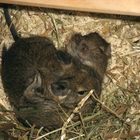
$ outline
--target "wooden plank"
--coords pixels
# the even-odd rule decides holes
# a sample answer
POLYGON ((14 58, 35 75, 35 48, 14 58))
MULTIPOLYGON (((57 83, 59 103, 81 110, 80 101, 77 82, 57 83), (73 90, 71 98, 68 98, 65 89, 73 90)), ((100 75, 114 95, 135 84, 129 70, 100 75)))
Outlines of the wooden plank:
POLYGON ((0 3, 5 3, 21 5, 27 5, 31 6, 44 7, 60 9, 73 10, 85 11, 92 12, 106 13, 115 14, 129 15, 140 16, 140 0, 0 0, 0 3))

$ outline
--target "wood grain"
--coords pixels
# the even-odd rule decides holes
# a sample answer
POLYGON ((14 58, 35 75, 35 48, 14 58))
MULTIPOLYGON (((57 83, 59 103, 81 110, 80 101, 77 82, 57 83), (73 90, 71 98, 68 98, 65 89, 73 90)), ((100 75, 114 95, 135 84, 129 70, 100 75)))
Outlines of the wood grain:
POLYGON ((40 7, 44 7, 60 9, 73 10, 81 11, 96 12, 102 13, 117 14, 127 15, 140 16, 140 0, 0 0, 0 3, 5 3, 21 5, 35 6, 40 7))

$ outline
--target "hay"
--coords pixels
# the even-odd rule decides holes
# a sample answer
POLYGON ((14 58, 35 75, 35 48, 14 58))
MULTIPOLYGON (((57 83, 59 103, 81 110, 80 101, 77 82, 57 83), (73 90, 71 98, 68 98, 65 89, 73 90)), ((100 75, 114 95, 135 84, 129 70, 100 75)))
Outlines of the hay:
MULTIPOLYGON (((13 22, 18 32, 22 37, 29 36, 37 35, 50 37, 55 43, 56 47, 63 47, 74 32, 81 32, 82 34, 86 34, 90 32, 99 32, 107 41, 111 43, 112 53, 112 57, 109 63, 108 69, 104 81, 103 88, 101 97, 96 108, 94 109, 93 114, 89 114, 84 118, 81 117, 81 122, 76 122, 71 124, 67 124, 67 131, 64 133, 67 133, 67 139, 71 140, 75 140, 79 139, 82 140, 89 139, 98 140, 113 139, 111 140, 120 139, 133 139, 140 140, 140 21, 133 21, 133 19, 139 19, 133 17, 128 20, 124 20, 122 16, 106 15, 102 15, 98 14, 77 12, 45 9, 40 8, 20 7, 16 7, 16 9, 11 9, 10 11, 13 22)), ((30 128, 26 128, 17 122, 15 118, 6 96, 5 96, 1 81, 0 82, 0 131, 6 131, 2 135, 9 137, 20 139, 20 140, 33 139, 39 140, 40 139, 60 139, 61 128, 48 133, 41 128, 37 129, 32 126, 30 128)), ((9 47, 13 40, 10 33, 8 28, 5 22, 2 9, 0 9, 0 52, 4 46, 9 47)))

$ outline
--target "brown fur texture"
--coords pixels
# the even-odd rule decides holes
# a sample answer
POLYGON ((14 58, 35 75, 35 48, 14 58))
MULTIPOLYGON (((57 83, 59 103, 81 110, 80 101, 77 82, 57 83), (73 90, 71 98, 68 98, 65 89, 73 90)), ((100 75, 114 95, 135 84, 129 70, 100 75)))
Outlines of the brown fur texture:
MULTIPOLYGON (((65 113, 70 114, 77 105, 80 100, 87 94, 84 93, 95 87, 96 87, 98 91, 99 84, 98 80, 99 79, 95 80, 96 74, 89 70, 81 67, 68 53, 56 50, 54 46, 52 41, 44 37, 32 37, 28 38, 22 38, 17 41, 7 50, 3 50, 2 69, 2 76, 4 88, 6 92, 9 97, 11 104, 14 105, 16 114, 20 121, 24 122, 27 119, 29 123, 34 124, 38 127, 44 126, 50 130, 57 128, 62 126, 63 122, 67 117, 66 117, 65 113)), ((93 108, 94 104, 91 98, 89 100, 81 111, 83 113, 93 108)))
POLYGON ((90 33, 86 35, 81 36, 83 35, 77 33, 72 36, 70 40, 68 45, 67 46, 67 52, 73 56, 75 58, 81 61, 81 63, 90 68, 95 70, 100 76, 101 79, 103 79, 107 67, 108 61, 108 60, 111 56, 111 48, 109 43, 98 34, 99 33, 93 32, 95 33, 90 33))

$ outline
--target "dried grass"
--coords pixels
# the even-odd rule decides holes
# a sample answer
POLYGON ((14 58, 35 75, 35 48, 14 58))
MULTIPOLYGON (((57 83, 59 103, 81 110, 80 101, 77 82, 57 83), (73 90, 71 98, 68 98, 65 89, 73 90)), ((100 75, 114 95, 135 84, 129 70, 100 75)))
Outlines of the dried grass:
MULTIPOLYGON (((75 32, 81 32, 82 34, 86 34, 90 32, 99 32, 107 41, 111 43, 112 51, 112 55, 104 81, 102 94, 100 100, 97 99, 98 103, 92 114, 88 114, 84 119, 81 115, 81 121, 69 124, 65 128, 66 139, 73 140, 83 140, 87 139, 94 140, 105 140, 110 139, 114 140, 125 139, 130 140, 134 139, 139 140, 140 138, 140 21, 131 21, 134 19, 140 20, 138 18, 132 17, 131 20, 124 20, 122 16, 104 15, 89 13, 74 12, 70 11, 52 10, 39 8, 21 7, 22 8, 16 7, 16 10, 12 9, 10 11, 12 18, 17 30, 23 37, 28 36, 37 35, 50 37, 55 43, 57 47, 64 47, 64 46, 71 35, 75 32)), ((60 139, 60 133, 63 129, 61 128, 48 133, 41 128, 37 129, 32 126, 30 128, 26 128, 17 122, 15 118, 6 96, 5 96, 1 80, 0 83, 0 131, 4 131, 8 133, 0 133, 0 135, 4 135, 6 137, 10 136, 14 139, 24 140, 29 139, 29 140, 33 139, 37 140, 42 139, 60 139)), ((13 40, 5 22, 2 9, 0 9, 0 50, 1 52, 3 46, 9 47, 13 40)))

